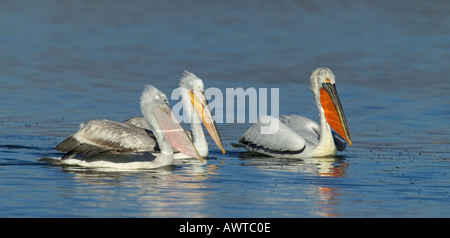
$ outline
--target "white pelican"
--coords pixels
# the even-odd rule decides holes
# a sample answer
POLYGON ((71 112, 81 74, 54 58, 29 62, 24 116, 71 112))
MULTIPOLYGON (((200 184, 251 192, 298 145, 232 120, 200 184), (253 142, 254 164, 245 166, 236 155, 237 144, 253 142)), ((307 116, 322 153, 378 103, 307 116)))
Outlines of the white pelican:
POLYGON ((277 120, 279 124, 278 130, 274 133, 270 134, 261 134, 261 127, 268 125, 259 121, 251 126, 244 134, 237 145, 244 147, 249 151, 263 154, 275 157, 294 158, 330 156, 336 155, 337 151, 345 149, 346 144, 345 139, 352 146, 350 133, 344 113, 338 95, 335 84, 335 77, 331 70, 327 68, 316 68, 311 75, 311 87, 319 113, 320 121, 320 125, 305 117, 297 115, 284 116, 282 115, 279 119, 274 117, 269 118, 266 116, 259 119, 268 119, 277 120))
MULTIPOLYGON (((196 111, 198 116, 200 116, 202 121, 213 140, 221 150, 224 155, 225 153, 218 130, 210 109, 204 95, 204 85, 202 80, 192 73, 185 70, 181 79, 180 78, 179 88, 181 92, 182 101, 184 105, 185 111, 190 117, 190 123, 193 143, 202 157, 207 157, 209 154, 208 146, 199 118, 195 115, 194 111, 196 111)), ((125 122, 148 130, 149 129, 143 117, 136 117, 126 120, 125 122)), ((176 152, 175 158, 181 158, 186 157, 182 154, 176 152)))
POLYGON ((142 94, 140 101, 140 107, 148 126, 152 131, 159 148, 159 152, 149 153, 141 153, 150 151, 156 146, 155 140, 149 138, 146 130, 126 123, 104 120, 92 120, 86 123, 82 124, 80 130, 60 143, 55 149, 68 152, 62 159, 67 164, 75 164, 84 166, 101 167, 142 168, 153 168, 165 166, 173 164, 174 156, 172 146, 173 146, 183 153, 203 161, 182 127, 175 119, 168 104, 166 95, 161 92, 152 86, 146 86, 142 94), (81 154, 85 155, 80 158, 75 156, 75 154, 81 154), (114 152, 118 156, 107 156, 114 152), (117 153, 124 153, 122 157, 117 153))

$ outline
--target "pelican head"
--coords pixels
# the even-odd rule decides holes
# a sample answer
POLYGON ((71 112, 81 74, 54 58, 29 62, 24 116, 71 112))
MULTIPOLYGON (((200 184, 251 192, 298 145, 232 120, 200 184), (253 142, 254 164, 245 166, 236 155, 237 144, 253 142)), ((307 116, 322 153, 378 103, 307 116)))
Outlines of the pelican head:
MULTIPOLYGON (((167 141, 175 148, 185 154, 198 159, 204 161, 182 127, 181 126, 174 115, 168 103, 167 96, 156 88, 148 84, 145 88, 141 96, 140 104, 142 113, 150 128, 155 134, 155 136, 164 134, 167 141)), ((163 150, 164 142, 158 141, 162 151, 163 150)), ((174 153, 169 145, 170 153, 174 153)))
POLYGON ((199 92, 204 93, 204 85, 202 79, 199 78, 194 74, 190 72, 184 70, 182 78, 181 77, 179 85, 182 89, 183 88, 190 90, 195 90, 199 92))
POLYGON ((140 100, 141 106, 141 108, 152 109, 158 105, 164 104, 168 104, 168 100, 166 95, 153 86, 149 85, 147 85, 142 93, 140 100))
POLYGON ((319 110, 323 110, 327 122, 331 127, 335 131, 341 136, 346 139, 350 146, 352 145, 351 136, 346 119, 336 88, 336 84, 335 77, 333 73, 330 69, 321 67, 314 70, 311 76, 311 89, 314 93, 319 110))
POLYGON ((208 132, 216 144, 221 150, 224 155, 225 151, 214 119, 210 108, 204 94, 204 85, 202 79, 201 79, 192 73, 185 70, 182 77, 180 80, 179 87, 188 90, 188 94, 192 105, 195 110, 205 126, 208 132))
POLYGON ((314 90, 319 88, 323 85, 321 84, 328 83, 335 84, 335 77, 332 71, 328 68, 321 67, 316 69, 315 69, 311 75, 311 88, 314 92, 314 90))

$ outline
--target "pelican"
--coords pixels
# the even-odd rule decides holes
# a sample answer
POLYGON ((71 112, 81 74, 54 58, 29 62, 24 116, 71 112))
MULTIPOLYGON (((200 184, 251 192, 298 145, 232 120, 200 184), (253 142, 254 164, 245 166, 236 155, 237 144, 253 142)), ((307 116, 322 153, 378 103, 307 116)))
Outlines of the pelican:
POLYGON ((172 146, 173 146, 183 153, 203 161, 201 157, 184 130, 172 114, 172 110, 168 104, 166 95, 161 92, 153 86, 146 86, 140 98, 140 108, 148 127, 152 130, 155 140, 149 138, 146 130, 126 123, 106 120, 92 120, 86 123, 82 124, 80 130, 60 143, 55 149, 67 152, 62 161, 67 160, 67 164, 73 164, 96 167, 115 167, 122 166, 128 168, 156 168, 173 164, 174 158, 172 146), (156 142, 160 152, 145 153, 155 148, 156 142), (125 155, 120 159, 114 158, 110 153, 125 155), (76 153, 86 155, 81 159, 75 158, 76 153), (129 156, 130 152, 135 153, 136 156, 129 156), (116 163, 119 159, 120 163, 116 163))
POLYGON ((337 150, 341 151, 345 149, 347 141, 350 146, 352 145, 351 137, 347 122, 338 95, 336 88, 335 76, 329 68, 318 68, 313 71, 310 79, 311 83, 311 90, 314 96, 315 102, 319 112, 320 124, 312 120, 302 116, 296 115, 281 115, 280 118, 266 116, 260 117, 260 120, 247 129, 240 140, 238 146, 244 147, 249 151, 275 157, 293 158, 316 157, 332 156, 336 155, 337 150), (263 121, 270 121, 278 125, 278 129, 273 133, 267 134, 262 134, 261 129, 266 125, 263 121))
MULTIPOLYGON (((208 146, 200 121, 198 117, 200 117, 208 132, 223 154, 226 154, 215 122, 208 104, 204 95, 204 85, 202 80, 194 74, 185 70, 179 84, 180 93, 186 114, 190 116, 189 120, 191 129, 193 143, 202 157, 207 157, 209 154, 208 146), (194 110, 197 114, 195 116, 194 110)), ((126 123, 149 130, 144 118, 140 117, 134 117, 125 121, 126 123)), ((186 156, 177 152, 174 158, 183 158, 186 156)))

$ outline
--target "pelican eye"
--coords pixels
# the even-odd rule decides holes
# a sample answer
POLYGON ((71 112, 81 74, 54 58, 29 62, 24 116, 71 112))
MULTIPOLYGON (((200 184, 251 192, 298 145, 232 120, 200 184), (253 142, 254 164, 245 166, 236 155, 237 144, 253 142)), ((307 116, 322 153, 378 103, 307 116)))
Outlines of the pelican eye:
POLYGON ((331 82, 330 78, 326 77, 325 81, 327 82, 325 83, 331 83, 331 82))

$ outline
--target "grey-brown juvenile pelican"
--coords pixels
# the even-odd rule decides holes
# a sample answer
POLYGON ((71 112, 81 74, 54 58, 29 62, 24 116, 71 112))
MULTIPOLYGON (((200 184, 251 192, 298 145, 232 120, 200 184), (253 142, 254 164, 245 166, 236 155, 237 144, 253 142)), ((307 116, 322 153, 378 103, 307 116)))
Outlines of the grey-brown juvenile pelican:
MULTIPOLYGON (((202 80, 191 72, 185 71, 184 72, 179 84, 180 93, 186 114, 190 116, 190 124, 193 143, 202 157, 207 157, 209 153, 208 145, 202 128, 201 122, 202 122, 215 143, 221 149, 222 153, 225 153, 218 130, 210 109, 204 95, 204 84, 202 80), (197 118, 200 117, 201 121, 197 118)), ((149 129, 143 117, 135 117, 127 120, 125 122, 148 130, 149 129)), ((186 156, 181 153, 176 153, 175 158, 182 158, 186 156)))
POLYGON ((283 116, 279 118, 264 116, 260 118, 261 120, 254 124, 247 130, 239 141, 239 145, 244 147, 251 152, 255 152, 275 157, 295 158, 310 157, 319 157, 336 155, 337 151, 345 149, 346 141, 352 146, 350 133, 344 113, 338 95, 336 88, 335 76, 329 68, 318 68, 311 74, 311 89, 314 95, 315 103, 319 111, 320 123, 319 124, 305 117, 297 115, 283 116), (262 126, 268 126, 260 121, 269 121, 278 122, 278 129, 272 133, 266 134, 261 133, 262 126))
POLYGON ((155 139, 150 139, 145 129, 141 128, 125 123, 106 120, 92 120, 86 123, 82 124, 80 130, 59 144, 56 149, 68 153, 61 160, 68 164, 75 164, 84 166, 99 167, 142 168, 155 168, 173 164, 174 156, 172 146, 185 154, 203 161, 203 158, 199 154, 184 130, 173 115, 171 109, 168 104, 166 95, 161 92, 152 86, 146 86, 141 96, 140 105, 141 111, 147 124, 152 131, 155 139), (156 141, 159 148, 158 152, 146 153, 142 156, 131 157, 139 160, 127 160, 127 161, 111 159, 102 159, 113 153, 125 153, 125 154, 155 151, 156 141), (81 154, 86 156, 79 158, 74 155, 81 154))

